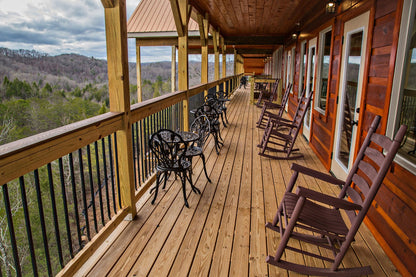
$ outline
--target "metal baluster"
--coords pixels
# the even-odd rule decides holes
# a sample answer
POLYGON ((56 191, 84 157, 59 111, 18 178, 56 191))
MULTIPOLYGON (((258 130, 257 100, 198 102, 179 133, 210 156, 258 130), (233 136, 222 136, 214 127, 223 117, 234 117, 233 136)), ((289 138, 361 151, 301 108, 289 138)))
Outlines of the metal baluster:
MULTIPOLYGON (((135 174, 138 174, 137 175, 137 182, 139 187, 141 186, 140 177, 140 166, 139 157, 140 153, 139 144, 139 125, 137 121, 135 124, 135 135, 136 139, 135 142, 136 146, 136 150, 135 157, 136 157, 135 164, 135 174)), ((136 175, 135 176, 136 179, 136 175)))
POLYGON ((146 177, 148 178, 150 174, 149 175, 150 168, 150 164, 148 155, 149 151, 148 141, 149 139, 149 134, 148 130, 149 126, 149 118, 147 117, 143 120, 145 120, 144 136, 145 138, 145 159, 146 177))
POLYGON ((40 186, 38 169, 37 168, 34 172, 35 184, 37 196, 38 205, 40 220, 42 232, 43 241, 45 253, 45 257, 48 271, 48 275, 51 276, 53 275, 50 260, 50 256, 47 236, 46 229, 44 214, 42 200, 40 186))
POLYGON ((10 202, 7 184, 4 184, 2 187, 3 191, 3 195, 6 213, 7 219, 10 238, 10 239, 12 246, 14 263, 17 276, 22 276, 22 274, 20 265, 18 252, 15 234, 12 215, 10 207, 10 202))
POLYGON ((134 181, 136 191, 138 187, 137 181, 137 177, 136 168, 137 168, 136 163, 136 150, 135 133, 135 123, 132 124, 131 132, 132 138, 133 156, 133 165, 134 181))
POLYGON ((139 124, 140 128, 140 144, 141 152, 140 150, 141 164, 141 168, 142 175, 141 173, 142 178, 142 182, 146 181, 145 180, 146 171, 145 170, 145 151, 144 143, 143 126, 143 120, 140 120, 139 124))
POLYGON ((59 165, 60 177, 61 185, 62 197, 64 208, 65 220, 67 236, 68 244, 71 258, 74 258, 72 246, 72 241, 70 227, 68 209, 67 201, 66 197, 65 178, 64 179, 63 163, 62 158, 59 158, 59 165))
POLYGON ((76 219, 77 233, 78 237, 79 249, 83 249, 82 248, 81 231, 79 217, 78 207, 77 192, 75 180, 74 171, 73 158, 72 153, 69 153, 70 167, 71 180, 73 196, 74 211, 75 219, 76 219))
POLYGON ((108 219, 111 220, 110 200, 109 193, 108 185, 107 166, 107 160, 105 146, 105 142, 104 138, 101 139, 102 149, 103 166, 104 174, 104 181, 105 189, 107 204, 107 209, 108 219))
POLYGON ((78 149, 79 165, 80 171, 81 189, 83 202, 84 208, 82 212, 84 216, 85 220, 87 235, 88 240, 91 240, 90 229, 89 217, 88 212, 88 206, 86 194, 85 177, 83 161, 83 157, 82 148, 78 149))
POLYGON ((55 198, 54 185, 52 173, 52 167, 50 163, 49 162, 47 166, 49 183, 51 202, 52 210, 54 222, 55 234, 56 240, 59 259, 60 264, 62 269, 64 266, 63 257, 61 243, 61 242, 58 219, 56 207, 56 202, 55 198))
POLYGON ((121 210, 122 206, 121 198, 120 187, 120 176, 119 172, 118 155, 117 141, 117 137, 116 133, 114 133, 114 137, 115 153, 116 170, 117 176, 117 187, 118 197, 119 207, 121 210))
POLYGON ((88 209, 91 205, 92 206, 93 212, 94 227, 97 234, 98 232, 98 227, 96 209, 95 202, 93 177, 92 173, 91 154, 90 145, 87 145, 87 158, 89 174, 89 178, 90 190, 91 200, 89 206, 88 204, 88 209))
POLYGON ((29 247, 32 266, 33 274, 38 277, 38 272, 37 267, 36 258, 33 240, 31 226, 29 212, 27 204, 26 190, 25 187, 24 178, 22 175, 19 179, 21 195, 24 213, 25 220, 25 224, 29 247))
POLYGON ((114 164, 112 146, 111 136, 110 134, 107 138, 108 145, 109 149, 110 167, 111 183, 113 203, 113 207, 114 213, 117 213, 116 202, 115 182, 114 169, 114 164))
MULTIPOLYGON (((97 173, 96 171, 97 176, 98 188, 99 200, 100 208, 101 222, 103 226, 105 226, 104 213, 103 205, 102 188, 100 169, 99 155, 98 152, 98 143, 96 140, 94 143, 95 153, 96 163, 96 167, 97 173)), ((94 200, 95 198, 95 192, 94 194, 94 200)))

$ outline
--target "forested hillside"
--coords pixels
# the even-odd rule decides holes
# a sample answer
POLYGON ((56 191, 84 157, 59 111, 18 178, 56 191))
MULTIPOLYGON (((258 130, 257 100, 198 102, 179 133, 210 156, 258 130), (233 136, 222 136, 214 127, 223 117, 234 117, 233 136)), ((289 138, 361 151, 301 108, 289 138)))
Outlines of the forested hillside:
MULTIPOLYGON (((67 54, 52 56, 34 51, 24 50, 12 50, 0 47, 0 145, 22 138, 90 117, 107 112, 109 107, 109 97, 107 81, 107 65, 106 61, 74 54, 67 54)), ((171 91, 171 62, 142 63, 142 88, 144 100, 159 96, 171 91)), ((136 63, 129 63, 129 74, 131 98, 131 103, 135 103, 137 98, 136 63)), ((189 62, 190 86, 198 84, 200 80, 200 62, 189 62)))

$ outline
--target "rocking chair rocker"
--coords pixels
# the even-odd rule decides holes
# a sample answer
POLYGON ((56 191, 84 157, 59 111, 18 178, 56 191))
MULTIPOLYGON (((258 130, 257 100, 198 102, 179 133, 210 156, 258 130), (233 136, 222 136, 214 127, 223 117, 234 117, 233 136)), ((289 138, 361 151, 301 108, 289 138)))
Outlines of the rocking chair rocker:
POLYGON ((326 174, 295 164, 291 167, 294 172, 274 219, 272 223, 267 223, 265 226, 280 233, 281 239, 275 256, 268 256, 266 260, 269 264, 300 273, 312 275, 331 276, 345 276, 366 275, 374 273, 370 266, 351 268, 338 268, 351 244, 395 156, 406 132, 407 127, 403 124, 398 131, 393 141, 382 135, 375 133, 381 117, 377 115, 370 128, 361 148, 345 182, 326 174), (292 191, 299 173, 305 174, 329 183, 343 187, 338 197, 331 196, 299 186, 295 194, 292 191), (288 250, 293 251, 332 263, 331 267, 314 267, 293 263, 282 259, 283 252, 288 250), (329 250, 333 253, 334 258, 321 254, 312 253, 305 250, 288 245, 289 238, 294 238, 329 250), (348 228, 339 210, 344 210, 352 224, 348 228), (346 195, 352 202, 345 200, 346 195), (378 149, 385 150, 380 152, 378 149))
POLYGON ((261 148, 259 155, 275 159, 294 159, 302 157, 304 156, 302 154, 292 155, 292 152, 299 151, 299 149, 294 147, 294 145, 312 98, 313 92, 311 92, 307 98, 304 94, 299 100, 298 106, 292 121, 290 121, 284 118, 270 117, 266 126, 261 142, 257 146, 261 148), (286 153, 286 156, 279 156, 264 153, 267 149, 270 152, 281 152, 286 153), (268 144, 272 144, 280 148, 269 147, 268 144))

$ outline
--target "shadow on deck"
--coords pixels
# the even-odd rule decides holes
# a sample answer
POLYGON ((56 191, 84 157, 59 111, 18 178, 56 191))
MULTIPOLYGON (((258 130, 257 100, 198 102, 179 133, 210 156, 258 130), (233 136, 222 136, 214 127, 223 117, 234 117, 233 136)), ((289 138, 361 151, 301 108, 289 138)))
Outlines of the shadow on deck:
MULTIPOLYGON (((135 220, 123 222, 80 270, 78 275, 99 276, 217 276, 293 276, 298 274, 267 265, 265 261, 267 255, 274 255, 279 241, 279 234, 265 228, 265 223, 272 220, 291 174, 290 166, 292 161, 277 161, 259 157, 257 146, 263 131, 254 127, 259 114, 259 109, 249 103, 249 88, 237 90, 228 106, 229 127, 221 129, 225 144, 219 156, 214 152, 213 141, 209 141, 206 148, 207 167, 212 183, 208 183, 202 169, 201 159, 194 159, 194 183, 202 191, 201 196, 191 192, 188 185, 188 199, 190 208, 185 207, 179 181, 171 177, 166 189, 160 191, 155 206, 150 203, 149 192, 138 202, 138 214, 135 220)), ((367 227, 363 225, 342 265, 346 267, 353 267, 370 264, 376 276, 399 276, 395 268, 371 234, 367 227)), ((306 156, 294 162, 322 171, 326 171, 301 135, 296 144, 306 156)), ((301 176, 297 182, 301 185, 337 195, 338 190, 312 178, 301 176)), ((295 254, 289 254, 300 263, 307 264, 315 263, 310 258, 295 254)))

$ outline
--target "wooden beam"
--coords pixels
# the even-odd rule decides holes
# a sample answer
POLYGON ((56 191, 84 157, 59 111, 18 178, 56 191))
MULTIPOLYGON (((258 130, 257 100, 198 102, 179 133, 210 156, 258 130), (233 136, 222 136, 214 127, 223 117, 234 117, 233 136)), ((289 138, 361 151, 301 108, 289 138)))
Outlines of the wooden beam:
POLYGON ((101 0, 102 4, 104 8, 114 8, 115 6, 115 0, 101 0))
MULTIPOLYGON (((183 22, 185 21, 186 23, 186 19, 184 20, 181 19, 183 18, 181 15, 178 0, 170 0, 171 6, 172 11, 176 27, 179 38, 180 37, 184 36, 184 26, 183 22)), ((185 18, 187 18, 188 15, 186 14, 185 18)))
POLYGON ((285 41, 283 36, 234 36, 232 37, 225 37, 225 43, 228 45, 283 45, 285 41))
POLYGON ((245 54, 257 54, 272 55, 274 51, 273 49, 266 49, 248 48, 237 48, 237 52, 240 54, 244 55, 245 54))
POLYGON ((108 76, 110 107, 111 112, 123 112, 123 125, 121 130, 117 131, 117 151, 119 164, 120 180, 119 184, 121 197, 122 207, 127 207, 129 211, 129 219, 133 219, 137 214, 134 195, 135 193, 133 165, 133 156, 131 130, 131 126, 129 118, 130 114, 129 72, 128 65, 127 36, 127 25, 125 0, 115 0, 115 4, 114 8, 105 8, 105 24, 107 52, 108 76))

